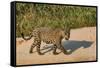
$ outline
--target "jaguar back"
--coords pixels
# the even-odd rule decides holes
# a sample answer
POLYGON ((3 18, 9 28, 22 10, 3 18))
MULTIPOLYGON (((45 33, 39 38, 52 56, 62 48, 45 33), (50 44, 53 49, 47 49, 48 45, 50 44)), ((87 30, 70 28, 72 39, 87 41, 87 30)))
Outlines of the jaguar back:
POLYGON ((26 40, 32 38, 30 37, 34 37, 34 41, 32 45, 31 44, 30 53, 33 53, 33 49, 36 45, 38 54, 42 55, 45 54, 40 51, 41 41, 42 41, 48 44, 53 44, 54 45, 53 50, 53 54, 55 54, 55 55, 59 53, 56 52, 57 48, 61 49, 61 51, 65 54, 67 54, 66 50, 64 48, 61 43, 61 42, 64 37, 67 41, 70 37, 70 29, 65 29, 65 30, 58 28, 54 28, 56 29, 45 27, 40 27, 42 28, 37 28, 33 30, 32 35, 28 38, 26 39, 23 35, 24 40, 25 38, 26 40))

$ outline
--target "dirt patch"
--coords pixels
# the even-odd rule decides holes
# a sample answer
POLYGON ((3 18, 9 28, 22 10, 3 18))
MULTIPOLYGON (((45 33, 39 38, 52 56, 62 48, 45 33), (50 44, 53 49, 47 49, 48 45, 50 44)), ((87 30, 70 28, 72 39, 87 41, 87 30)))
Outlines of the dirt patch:
POLYGON ((69 62, 87 61, 95 61, 96 59, 96 27, 84 27, 86 28, 72 29, 71 32, 70 39, 67 41, 63 40, 62 43, 64 47, 68 52, 68 55, 66 55, 61 52, 61 53, 57 55, 53 55, 52 53, 52 49, 53 45, 50 45, 46 46, 46 44, 42 42, 41 46, 42 44, 41 51, 46 53, 44 54, 46 55, 38 55, 38 54, 35 48, 34 49, 34 53, 30 54, 29 51, 30 47, 34 40, 32 39, 28 41, 26 41, 21 38, 17 38, 16 45, 17 43, 16 48, 16 61, 17 65, 23 65, 34 64, 38 64, 53 63, 69 62))

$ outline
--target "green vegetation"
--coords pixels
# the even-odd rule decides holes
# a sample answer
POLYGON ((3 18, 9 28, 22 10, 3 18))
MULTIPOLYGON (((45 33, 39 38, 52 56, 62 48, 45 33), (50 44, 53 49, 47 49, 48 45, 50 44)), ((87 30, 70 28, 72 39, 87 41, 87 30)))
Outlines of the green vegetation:
POLYGON ((16 23, 17 21, 16 25, 17 23, 16 28, 16 36, 19 37, 20 35, 19 31, 20 32, 21 31, 26 35, 27 35, 31 32, 32 32, 33 29, 39 27, 50 27, 54 28, 58 27, 62 28, 67 27, 76 28, 83 27, 96 26, 96 7, 85 7, 75 6, 59 5, 54 5, 42 4, 22 3, 17 3, 16 6, 16 23))

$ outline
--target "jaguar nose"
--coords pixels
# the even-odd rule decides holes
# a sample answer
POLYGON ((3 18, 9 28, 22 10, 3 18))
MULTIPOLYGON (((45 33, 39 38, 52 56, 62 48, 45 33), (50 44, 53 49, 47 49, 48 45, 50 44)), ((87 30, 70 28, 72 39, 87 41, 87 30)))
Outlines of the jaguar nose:
POLYGON ((69 40, 69 38, 67 37, 65 37, 65 40, 69 40))

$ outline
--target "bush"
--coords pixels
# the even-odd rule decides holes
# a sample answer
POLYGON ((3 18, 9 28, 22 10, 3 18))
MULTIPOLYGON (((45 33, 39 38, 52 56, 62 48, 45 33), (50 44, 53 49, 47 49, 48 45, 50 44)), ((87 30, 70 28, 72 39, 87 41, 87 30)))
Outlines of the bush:
POLYGON ((84 27, 96 26, 96 7, 87 7, 75 6, 59 5, 38 4, 34 4, 30 3, 32 4, 24 3, 17 3, 16 6, 16 23, 17 21, 16 25, 17 23, 16 30, 16 36, 19 37, 20 35, 20 31, 24 33, 26 35, 27 35, 31 32, 32 32, 33 29, 39 27, 50 27, 54 28, 58 27, 62 28, 67 27, 75 28, 84 27))

